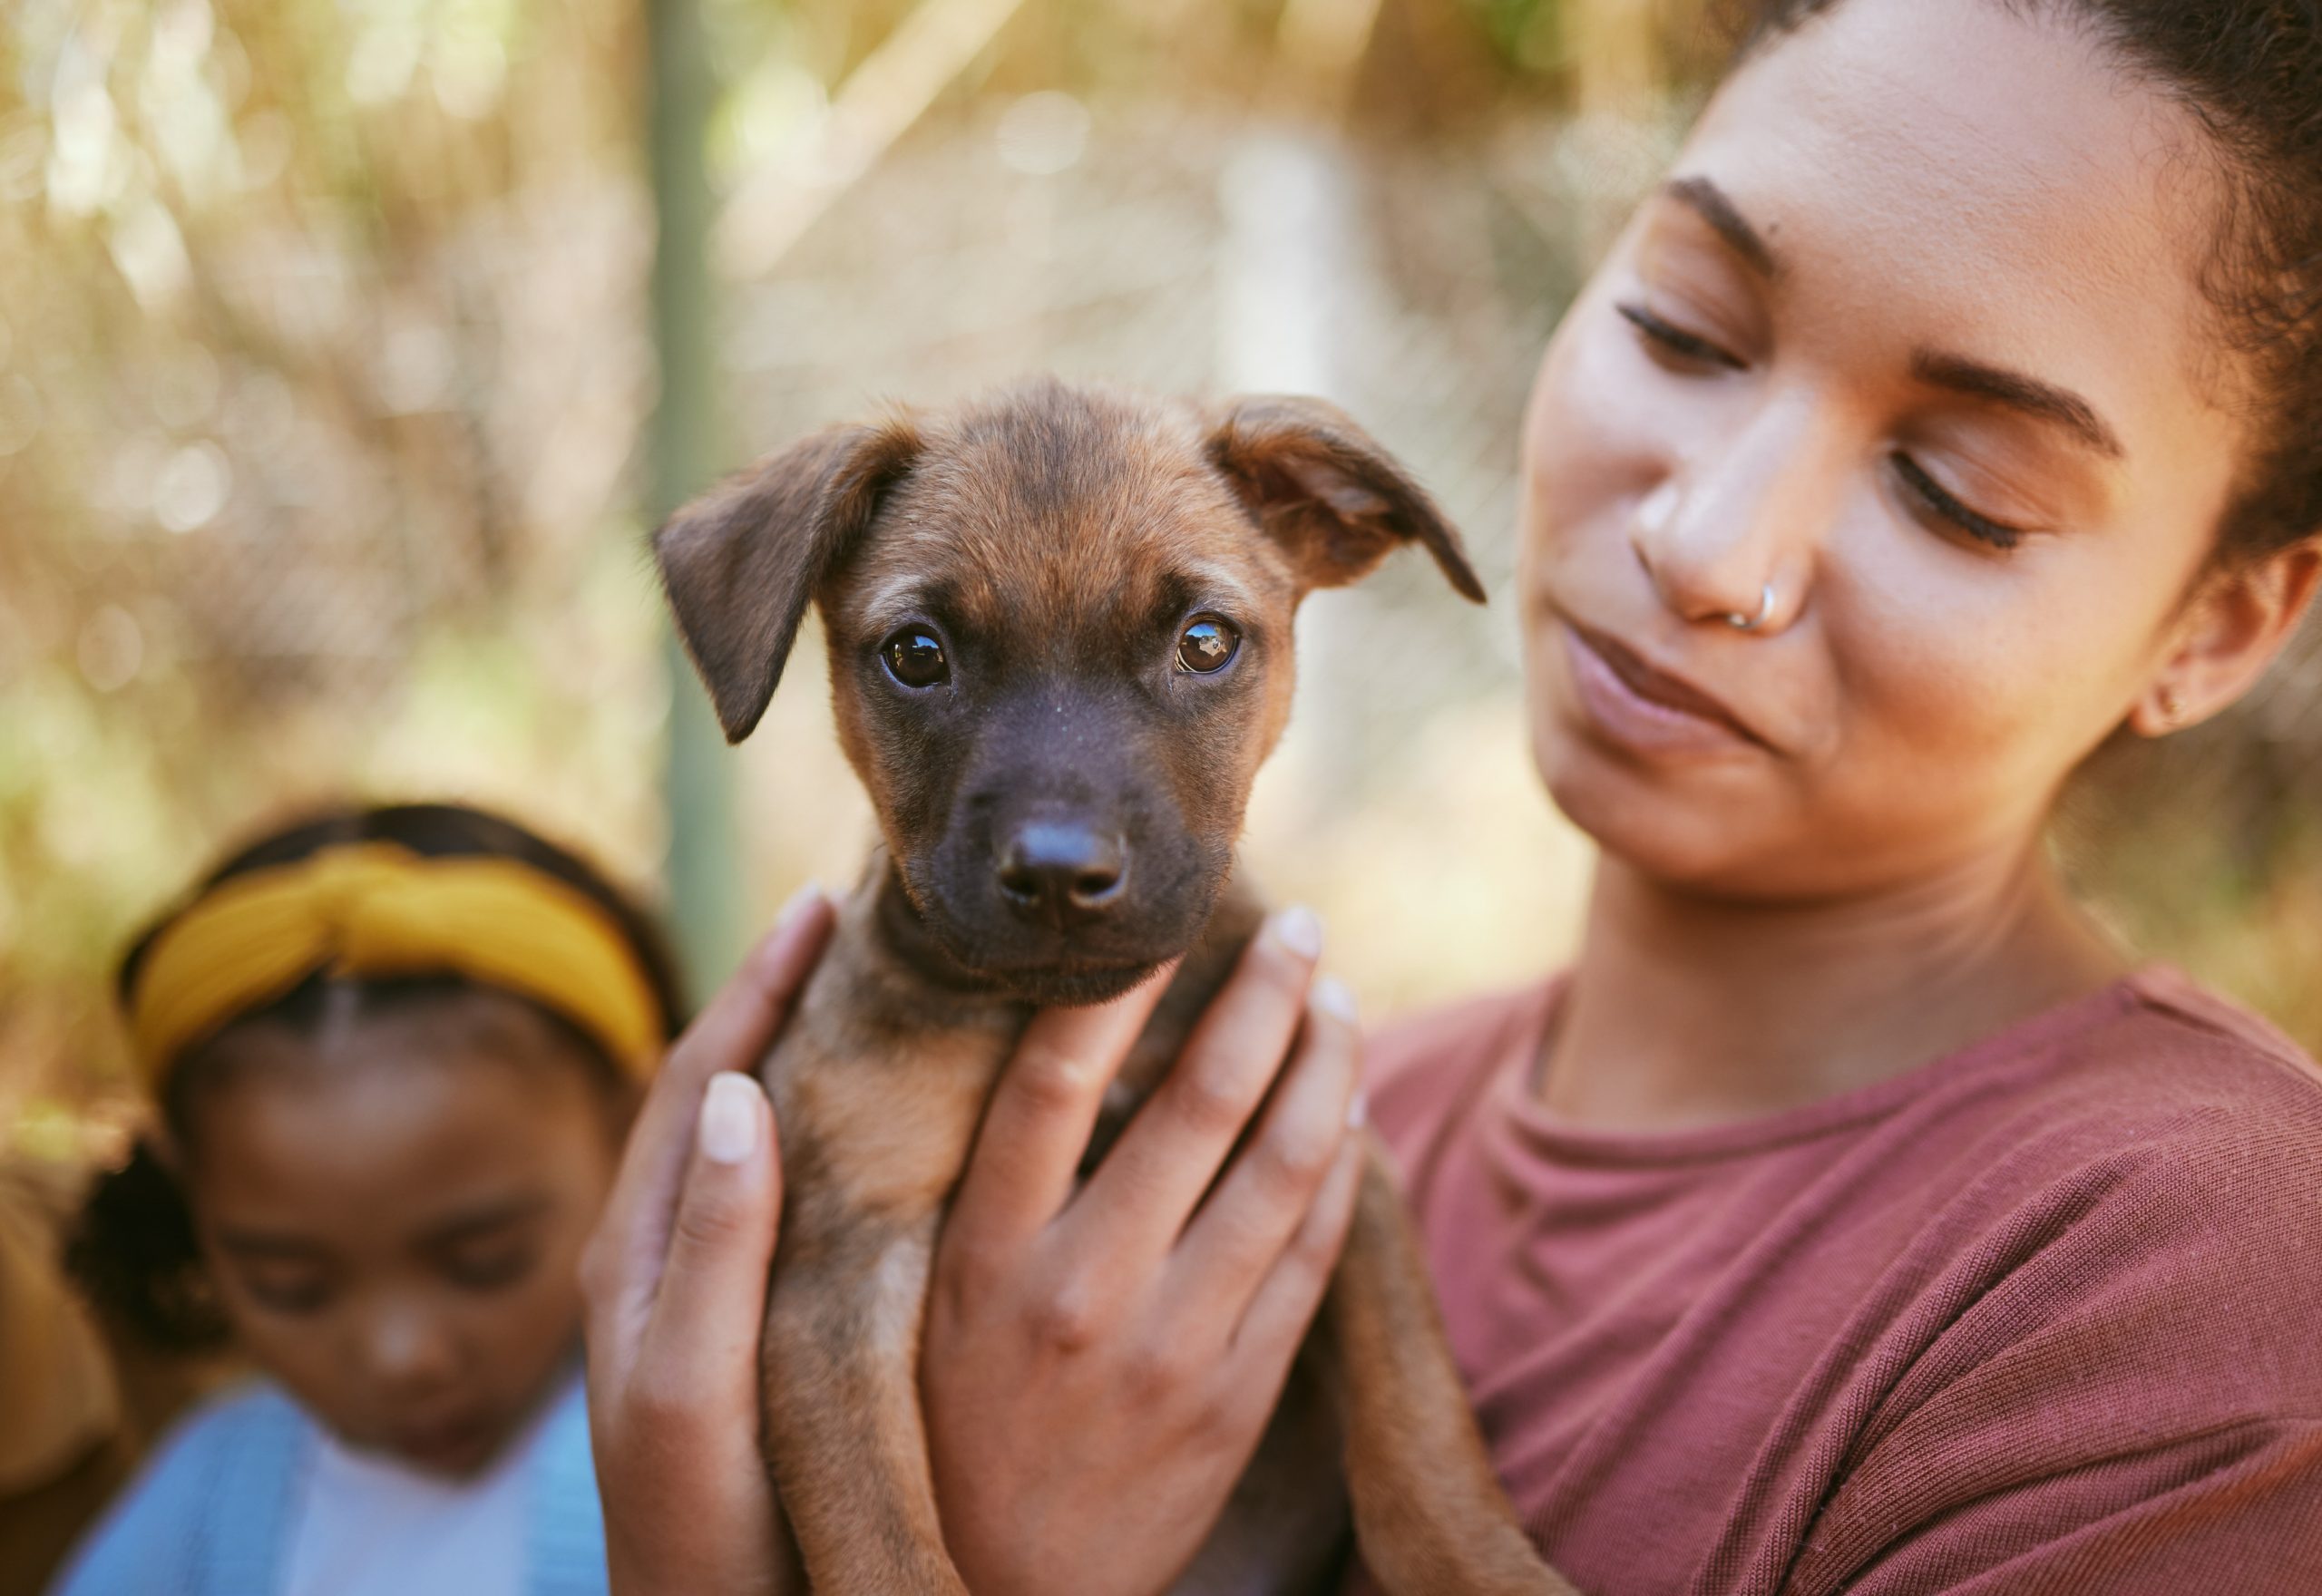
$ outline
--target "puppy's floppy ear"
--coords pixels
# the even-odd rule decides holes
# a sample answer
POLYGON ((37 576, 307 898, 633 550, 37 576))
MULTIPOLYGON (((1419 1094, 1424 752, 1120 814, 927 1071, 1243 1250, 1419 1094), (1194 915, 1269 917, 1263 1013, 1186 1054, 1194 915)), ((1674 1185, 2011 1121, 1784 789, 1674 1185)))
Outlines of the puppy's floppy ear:
POLYGON ((831 426, 776 453, 717 485, 676 512, 653 536, 654 553, 682 640, 709 691, 727 741, 738 742, 753 729, 767 706, 815 591, 868 526, 884 492, 912 466, 921 440, 907 417, 899 415, 881 424, 831 426))
POLYGON ((1365 576, 1399 543, 1415 540, 1424 545, 1452 586, 1466 598, 1482 604, 1486 594, 1466 557, 1459 534, 1427 493, 1381 445, 1333 404, 1310 396, 1244 395, 1225 402, 1213 413, 1205 447, 1210 459, 1268 534, 1288 553, 1308 588, 1349 584, 1365 576))

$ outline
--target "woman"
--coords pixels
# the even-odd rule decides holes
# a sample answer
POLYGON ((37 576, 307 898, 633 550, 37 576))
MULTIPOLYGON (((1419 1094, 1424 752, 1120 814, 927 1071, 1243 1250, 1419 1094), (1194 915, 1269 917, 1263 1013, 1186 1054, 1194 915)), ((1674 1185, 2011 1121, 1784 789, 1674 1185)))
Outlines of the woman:
POLYGON ((98 1301, 156 1345, 190 1349, 229 1339, 260 1378, 207 1403, 173 1430, 82 1546, 57 1589, 70 1596, 127 1591, 313 1596, 429 1591, 435 1596, 580 1596, 605 1589, 602 1542, 577 1362, 576 1260, 609 1191, 639 1087, 674 1030, 678 1001, 656 931, 618 890, 585 863, 511 822, 463 806, 420 804, 339 812, 267 835, 226 861, 127 953, 119 987, 156 1118, 128 1163, 93 1187, 68 1260, 98 1301))
MULTIPOLYGON (((1522 590, 1536 759, 1552 799, 1602 845, 1580 957, 1561 979, 1394 1031, 1371 1048, 1374 1117, 1404 1164, 1453 1338, 1503 1475, 1546 1557, 1583 1590, 1612 1591, 2294 1591, 2322 1587, 2322 1085, 2288 1042, 2174 976, 2133 968, 2066 900, 2041 844, 2061 787, 2108 736, 2164 735, 2223 709, 2263 672, 2309 604, 2322 555, 2322 20, 2312 6, 2253 0, 1773 0, 1674 164, 1566 316, 1541 366, 1525 430, 1522 590)), ((1049 1086, 1050 1137, 988 1125, 943 1248, 922 1362, 936 1482, 954 1552, 976 1590, 1146 1591, 1178 1567, 1259 1421, 1205 1370, 1150 1355, 1166 1252, 1126 1270, 1066 1206, 1029 1231, 990 1218, 992 1190, 1050 1178, 1087 1096, 1049 1086)), ((608 1343, 595 1371, 611 1426, 597 1442, 626 1591, 677 1589, 651 1497, 626 1491, 622 1453, 695 1445, 683 1401, 640 1410, 617 1393, 669 1377, 650 1354, 608 1343)), ((753 1277, 771 1249, 762 1123, 749 1206, 718 1260, 671 1258, 665 1292, 753 1277)), ((1048 1019, 1021 1068, 1109 1061, 1137 1004, 1048 1019)), ((614 1229, 645 1259, 679 1180, 671 1157, 657 1198, 614 1210, 614 1229)), ((687 1202, 732 1200, 744 1177, 696 1162, 687 1202)), ((774 958, 784 975, 812 939, 795 927, 774 958)))

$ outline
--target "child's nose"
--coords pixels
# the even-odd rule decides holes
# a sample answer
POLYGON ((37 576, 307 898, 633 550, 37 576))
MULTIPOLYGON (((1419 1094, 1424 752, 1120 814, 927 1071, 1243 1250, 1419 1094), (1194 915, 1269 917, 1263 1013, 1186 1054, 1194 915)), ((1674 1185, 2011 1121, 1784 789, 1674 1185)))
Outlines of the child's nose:
POLYGON ((384 1304, 374 1312, 365 1328, 364 1354, 372 1377, 397 1387, 423 1387, 447 1380, 456 1370, 455 1341, 441 1316, 418 1304, 384 1304))

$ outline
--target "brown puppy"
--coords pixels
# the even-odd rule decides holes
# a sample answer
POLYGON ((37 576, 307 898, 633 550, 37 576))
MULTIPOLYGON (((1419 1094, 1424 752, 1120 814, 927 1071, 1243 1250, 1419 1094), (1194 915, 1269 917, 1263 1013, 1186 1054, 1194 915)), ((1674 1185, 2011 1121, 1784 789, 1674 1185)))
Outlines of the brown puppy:
MULTIPOLYGON (((1400 542, 1422 544, 1461 594, 1483 598, 1453 531, 1419 486, 1342 414, 1313 399, 1245 397, 1210 410, 1039 381, 935 418, 912 415, 819 432, 715 489, 661 528, 654 545, 679 627, 731 740, 746 735, 766 708, 810 601, 822 606, 841 740, 873 796, 884 842, 782 1041, 761 1068, 776 1106, 788 1193, 764 1345, 768 1463, 814 1589, 841 1596, 964 1591, 940 1538, 917 1397, 916 1358, 933 1241, 997 1071, 1034 1005, 1102 1001, 1192 949, 1121 1077, 1123 1113, 1158 1080, 1259 918, 1227 882, 1253 775, 1283 727, 1292 694, 1292 616, 1305 591, 1358 579, 1400 542)), ((1396 1596, 1566 1590, 1533 1556, 1493 1477, 1441 1335, 1424 1268, 1381 1155, 1373 1145, 1349 1241, 1282 1413, 1182 1590, 1302 1590, 1331 1571, 1346 1510, 1334 1491, 1315 1502, 1315 1454, 1337 1426, 1361 1553, 1396 1596)))

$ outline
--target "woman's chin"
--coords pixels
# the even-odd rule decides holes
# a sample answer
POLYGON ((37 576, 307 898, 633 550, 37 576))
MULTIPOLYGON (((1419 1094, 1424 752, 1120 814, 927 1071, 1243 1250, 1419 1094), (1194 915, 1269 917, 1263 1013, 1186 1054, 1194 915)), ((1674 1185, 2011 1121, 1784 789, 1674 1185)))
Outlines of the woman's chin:
POLYGON ((1536 726, 1534 740, 1535 766, 1549 797, 1562 814, 1595 842, 1606 857, 1654 880, 1702 891, 1732 890, 1749 872, 1748 830, 1732 793, 1712 792, 1700 772, 1673 773, 1632 768, 1557 725, 1536 726))

